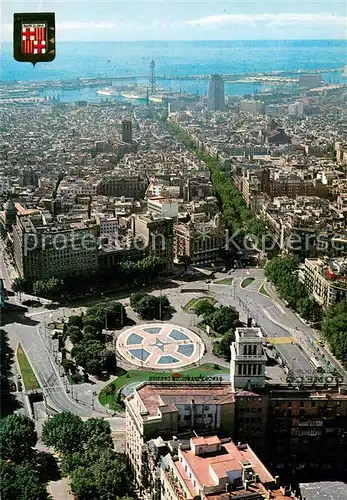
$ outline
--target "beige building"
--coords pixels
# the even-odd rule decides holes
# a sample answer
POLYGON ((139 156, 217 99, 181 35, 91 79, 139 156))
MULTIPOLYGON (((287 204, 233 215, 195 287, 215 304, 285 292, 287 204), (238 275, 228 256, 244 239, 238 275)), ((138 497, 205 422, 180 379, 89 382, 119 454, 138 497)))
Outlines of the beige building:
POLYGON ((283 500, 296 497, 286 495, 286 491, 278 487, 278 477, 274 478, 248 444, 235 444, 230 438, 222 440, 215 435, 203 437, 198 436, 190 439, 188 443, 175 441, 168 443, 170 452, 162 457, 160 471, 160 500, 226 500, 234 497, 246 500, 258 500, 266 498, 279 499, 283 500))
POLYGON ((329 260, 325 259, 305 259, 305 264, 301 267, 299 275, 300 279, 304 284, 309 292, 313 295, 317 302, 324 307, 327 307, 342 300, 347 299, 347 258, 338 258, 329 260))
POLYGON ((202 381, 192 382, 177 381, 171 382, 157 382, 144 382, 129 396, 125 399, 126 411, 126 453, 132 463, 135 475, 139 484, 141 484, 144 463, 143 458, 143 446, 146 441, 160 436, 164 438, 193 431, 204 432, 219 431, 228 435, 233 434, 235 398, 229 382, 206 382, 202 381))
POLYGON ((174 226, 174 258, 175 262, 180 262, 181 257, 188 256, 191 260, 192 265, 200 265, 212 263, 220 259, 221 250, 226 248, 226 240, 225 227, 221 221, 219 213, 210 220, 198 222, 198 217, 194 214, 194 219, 185 224, 181 223, 174 226))
POLYGON ((123 175, 120 173, 116 173, 114 174, 105 176, 100 184, 98 189, 98 193, 106 196, 119 197, 123 196, 127 198, 143 199, 148 185, 148 181, 146 178, 136 174, 132 175, 123 175))
POLYGON ((98 265, 97 246, 97 226, 94 221, 57 223, 52 221, 49 214, 38 212, 31 215, 19 214, 16 223, 13 227, 13 237, 14 255, 16 266, 21 276, 30 280, 48 279, 52 277, 61 277, 85 274, 96 270, 98 265))
POLYGON ((172 267, 173 259, 173 220, 170 218, 157 218, 152 214, 148 215, 134 215, 131 219, 131 244, 136 248, 142 247, 147 248, 149 256, 154 256, 160 258, 168 269, 172 267))

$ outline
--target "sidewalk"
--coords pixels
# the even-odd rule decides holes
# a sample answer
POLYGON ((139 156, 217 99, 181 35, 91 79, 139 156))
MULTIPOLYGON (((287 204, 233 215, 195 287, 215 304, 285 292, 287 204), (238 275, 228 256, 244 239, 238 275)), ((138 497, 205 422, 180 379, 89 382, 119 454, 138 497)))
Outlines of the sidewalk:
POLYGON ((53 500, 74 500, 75 496, 71 493, 70 483, 68 478, 63 478, 57 481, 53 481, 48 484, 47 490, 48 492, 51 496, 53 500))

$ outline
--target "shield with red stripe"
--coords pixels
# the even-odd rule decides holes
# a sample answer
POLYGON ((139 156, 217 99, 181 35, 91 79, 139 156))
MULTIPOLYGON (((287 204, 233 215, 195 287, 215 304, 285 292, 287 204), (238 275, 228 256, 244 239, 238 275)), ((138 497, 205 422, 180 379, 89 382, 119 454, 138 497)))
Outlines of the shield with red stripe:
POLYGON ((21 14, 14 14, 14 58, 20 62, 31 62, 35 64, 38 62, 46 62, 53 61, 55 57, 55 17, 54 13, 25 13, 21 14))

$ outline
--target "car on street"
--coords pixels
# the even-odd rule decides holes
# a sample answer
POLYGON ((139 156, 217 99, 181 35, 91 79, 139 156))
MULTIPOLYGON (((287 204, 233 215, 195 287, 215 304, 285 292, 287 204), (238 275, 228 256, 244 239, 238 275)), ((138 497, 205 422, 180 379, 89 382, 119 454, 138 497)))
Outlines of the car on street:
POLYGON ((17 391, 17 387, 15 383, 14 382, 10 383, 10 384, 9 388, 11 392, 15 392, 17 391))
POLYGON ((22 382, 20 381, 18 381, 18 391, 21 392, 22 392, 23 388, 22 382))
POLYGON ((21 379, 22 378, 20 374, 17 374, 17 379, 21 379))

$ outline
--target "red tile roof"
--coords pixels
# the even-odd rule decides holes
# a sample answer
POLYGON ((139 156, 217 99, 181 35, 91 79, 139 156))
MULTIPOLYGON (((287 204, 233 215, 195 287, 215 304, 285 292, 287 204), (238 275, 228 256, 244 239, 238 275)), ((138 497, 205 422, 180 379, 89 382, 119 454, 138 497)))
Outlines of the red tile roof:
POLYGON ((208 405, 215 404, 222 405, 234 402, 234 395, 230 383, 220 384, 213 384, 213 388, 208 384, 204 385, 192 384, 183 384, 179 382, 165 382, 154 384, 149 383, 139 387, 137 392, 150 415, 156 415, 159 406, 161 411, 177 411, 176 404, 191 404, 193 400, 195 404, 204 404, 208 405), (159 396, 168 407, 160 406, 158 398, 159 396))

